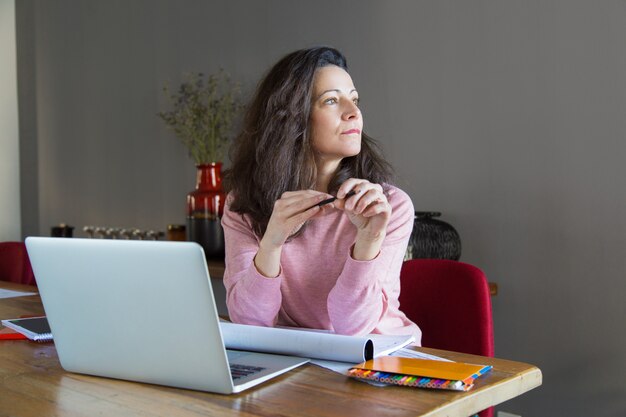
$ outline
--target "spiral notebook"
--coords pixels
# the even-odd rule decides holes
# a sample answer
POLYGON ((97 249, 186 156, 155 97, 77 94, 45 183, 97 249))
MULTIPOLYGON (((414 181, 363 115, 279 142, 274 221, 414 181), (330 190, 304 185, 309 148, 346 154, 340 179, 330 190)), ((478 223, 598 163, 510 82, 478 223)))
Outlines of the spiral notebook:
POLYGON ((24 335, 30 339, 39 342, 48 342, 54 340, 46 317, 35 317, 33 318, 26 318, 18 319, 2 320, 3 325, 16 331, 24 335))
POLYGON ((474 380, 493 368, 488 365, 476 365, 457 362, 450 362, 422 359, 386 356, 377 358, 352 367, 347 374, 354 378, 390 384, 413 387, 467 391, 473 387, 474 380))

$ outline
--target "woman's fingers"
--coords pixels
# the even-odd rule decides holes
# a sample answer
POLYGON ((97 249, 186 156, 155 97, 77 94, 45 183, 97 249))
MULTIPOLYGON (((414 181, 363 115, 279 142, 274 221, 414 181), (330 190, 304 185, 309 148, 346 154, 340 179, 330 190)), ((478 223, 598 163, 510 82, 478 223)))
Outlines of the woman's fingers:
POLYGON ((371 189, 361 196, 354 208, 354 212, 359 214, 363 213, 366 209, 372 205, 380 202, 385 203, 387 202, 386 198, 383 193, 376 189, 371 189))
POLYGON ((376 201, 375 203, 367 207, 361 214, 364 217, 369 218, 386 212, 390 214, 391 212, 391 207, 389 203, 381 201, 376 201))
POLYGON ((358 192, 361 188, 357 185, 364 184, 372 184, 366 180, 355 178, 350 178, 342 183, 337 192, 337 199, 344 199, 349 192, 353 190, 358 192))
POLYGON ((306 195, 313 196, 323 194, 325 194, 315 190, 299 190, 297 191, 290 191, 284 192, 281 196, 280 200, 298 200, 302 199, 303 196, 308 196, 306 195))
POLYGON ((386 201, 386 197, 382 191, 382 187, 377 184, 372 184, 368 182, 361 182, 352 189, 356 192, 354 195, 345 199, 345 203, 343 207, 346 210, 358 214, 362 213, 367 207, 377 201, 386 201))
POLYGON ((332 204, 337 208, 344 211, 358 230, 372 236, 379 236, 386 231, 387 224, 391 216, 392 209, 389 203, 381 185, 371 183, 367 180, 352 178, 343 183, 340 187, 337 193, 338 199, 332 204))
POLYGON ((302 212, 292 217, 290 220, 297 224, 303 223, 305 222, 322 210, 320 206, 316 205, 314 205, 303 212, 302 212))
POLYGON ((322 210, 320 206, 314 205, 314 206, 299 214, 290 218, 290 220, 288 223, 291 227, 289 230, 289 236, 294 234, 299 231, 302 226, 306 223, 306 221, 313 217, 317 214, 322 210))
POLYGON ((275 246, 279 246, 283 244, 287 238, 299 230, 306 221, 320 212, 324 210, 317 204, 329 197, 327 194, 312 190, 301 190, 303 191, 288 192, 284 193, 275 203, 264 237, 275 246))
POLYGON ((320 193, 316 192, 315 194, 305 193, 301 193, 294 195, 287 196, 276 201, 274 205, 274 211, 282 212, 283 216, 290 217, 298 213, 306 210, 316 205, 320 202, 328 198, 329 194, 320 193))

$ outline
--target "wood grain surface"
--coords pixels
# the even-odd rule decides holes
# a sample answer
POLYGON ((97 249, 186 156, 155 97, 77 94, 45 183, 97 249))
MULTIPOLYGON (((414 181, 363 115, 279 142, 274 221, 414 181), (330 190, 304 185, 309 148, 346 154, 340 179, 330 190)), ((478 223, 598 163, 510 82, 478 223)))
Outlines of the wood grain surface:
MULTIPOLYGON (((541 372, 537 367, 524 363, 424 348, 416 349, 458 361, 493 365, 494 370, 478 379, 473 390, 468 393, 400 387, 375 387, 310 364, 296 369, 242 393, 233 395, 222 395, 111 379, 66 372, 61 368, 53 342, 41 344, 24 340, 10 341, 0 341, 0 416, 32 417, 51 416, 215 416, 227 415, 250 416, 429 416, 466 416, 519 395, 540 385, 542 380, 541 372)), ((4 319, 44 313, 39 296, 0 299, 0 318, 4 319)), ((29 291, 37 288, 0 282, 0 288, 29 291)))

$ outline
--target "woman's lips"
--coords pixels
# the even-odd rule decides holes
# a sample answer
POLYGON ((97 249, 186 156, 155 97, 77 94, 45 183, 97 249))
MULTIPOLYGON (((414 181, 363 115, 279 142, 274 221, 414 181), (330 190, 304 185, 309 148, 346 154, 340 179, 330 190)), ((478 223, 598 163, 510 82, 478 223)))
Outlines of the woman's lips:
POLYGON ((352 129, 342 132, 342 134, 347 134, 345 135, 352 134, 359 134, 362 132, 358 129, 352 129))

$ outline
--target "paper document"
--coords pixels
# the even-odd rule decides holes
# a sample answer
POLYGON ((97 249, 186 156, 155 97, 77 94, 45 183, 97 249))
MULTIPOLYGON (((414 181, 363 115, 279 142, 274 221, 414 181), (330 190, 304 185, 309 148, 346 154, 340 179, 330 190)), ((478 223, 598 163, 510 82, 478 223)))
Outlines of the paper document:
MULTIPOLYGON (((401 348, 390 352, 388 356, 394 356, 412 358, 427 359, 445 361, 449 361, 451 360, 411 349, 405 347, 413 341, 413 339, 408 343, 404 344, 401 348)), ((325 360, 312 359, 310 363, 314 364, 344 375, 348 375, 348 370, 353 366, 349 363, 325 360)), ((371 385, 381 386, 386 386, 387 384, 371 381, 364 381, 371 385)), ((398 336, 380 336, 385 338, 389 337, 393 338, 398 336)), ((377 357, 386 355, 387 353, 374 356, 377 357)), ((371 336, 379 336, 381 335, 368 335, 371 336)))
POLYGON ((388 355, 401 349, 407 346, 415 341, 415 337, 404 335, 400 336, 396 336, 375 334, 371 334, 367 336, 373 341, 374 345, 374 357, 388 355))
POLYGON ((394 356, 410 358, 425 359, 444 361, 452 362, 451 360, 423 352, 418 351, 410 349, 403 348, 395 351, 388 356, 394 356))
POLYGON ((32 292, 28 292, 16 291, 4 289, 0 289, 0 299, 6 298, 10 298, 24 296, 34 295, 37 293, 32 292))
POLYGON ((322 331, 302 330, 245 325, 225 322, 221 322, 220 326, 226 348, 288 355, 316 359, 345 362, 355 364, 374 357, 386 354, 409 344, 415 339, 411 336, 391 336, 369 335, 363 337, 339 335, 322 331))

